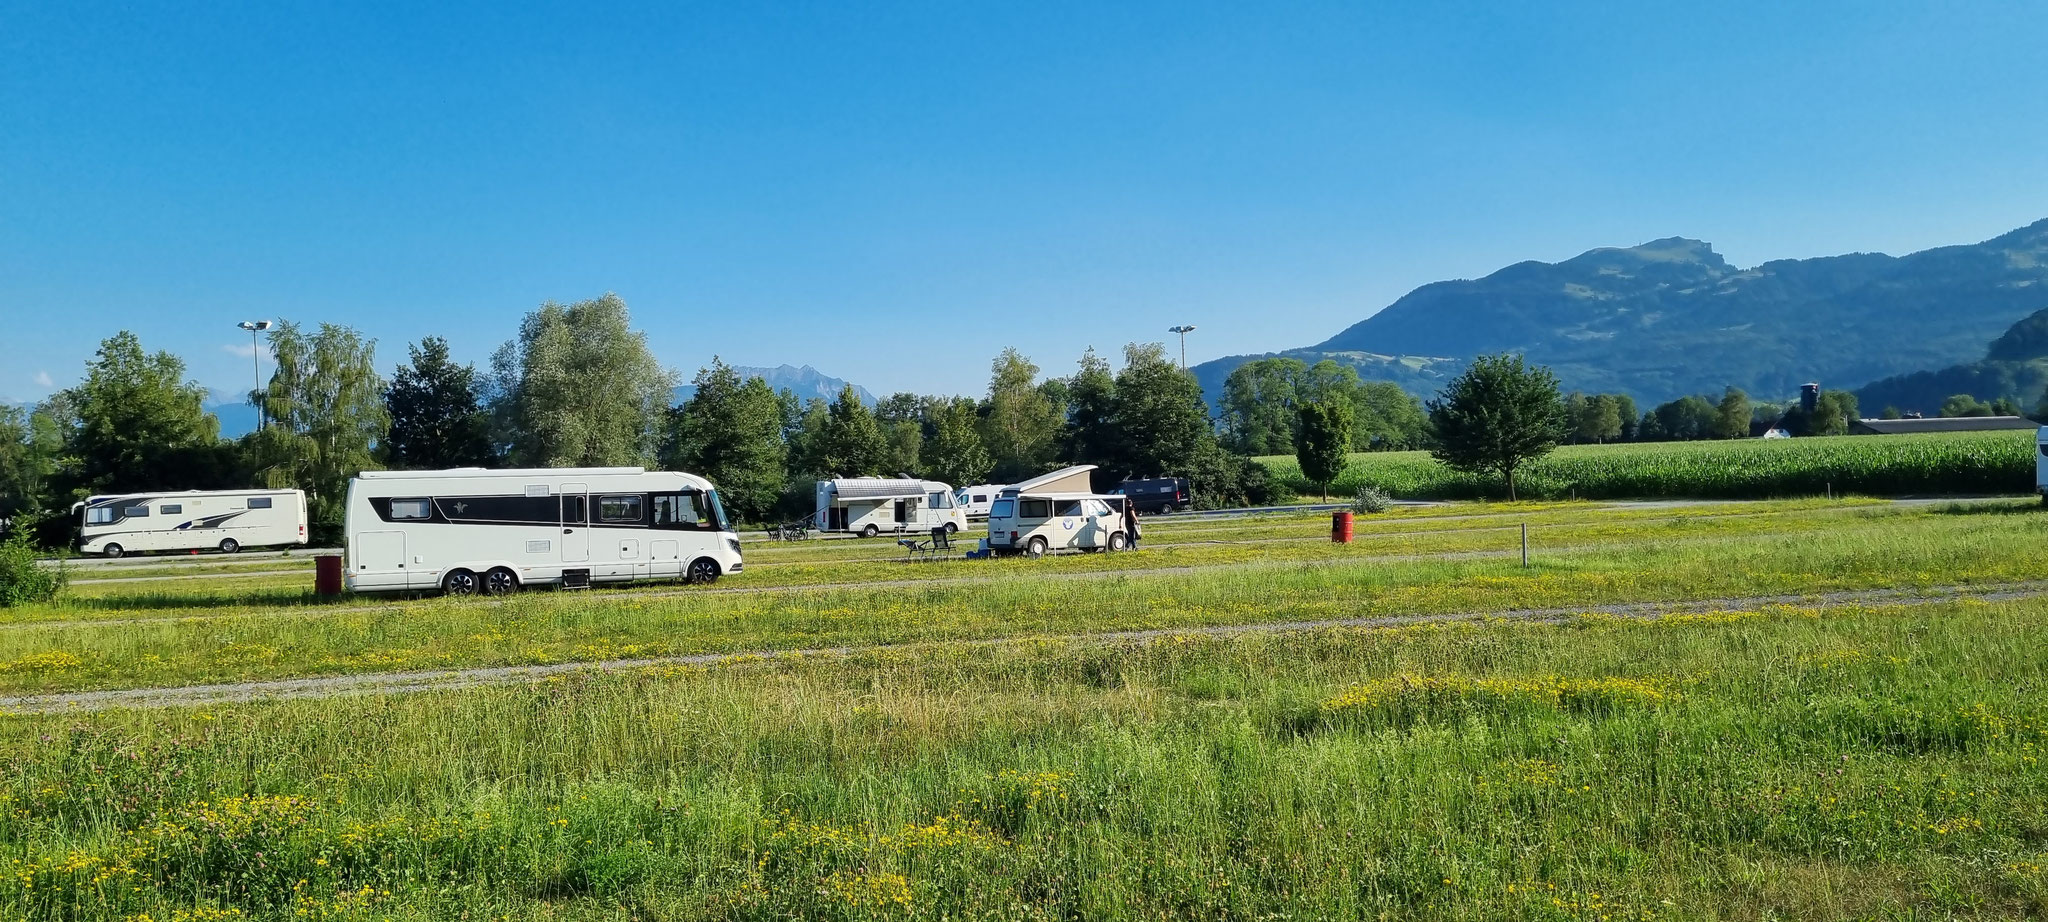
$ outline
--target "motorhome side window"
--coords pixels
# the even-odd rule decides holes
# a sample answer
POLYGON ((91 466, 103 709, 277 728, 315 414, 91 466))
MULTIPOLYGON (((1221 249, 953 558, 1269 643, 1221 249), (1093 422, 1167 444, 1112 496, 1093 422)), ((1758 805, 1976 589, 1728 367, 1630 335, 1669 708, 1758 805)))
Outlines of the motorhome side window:
MULTIPOLYGON (((426 520, 431 518, 431 501, 422 497, 412 499, 393 499, 391 503, 391 519, 395 521, 408 520, 426 520)), ((251 508, 261 508, 254 505, 255 500, 251 499, 251 508)))
POLYGON ((598 500, 600 521, 607 523, 638 523, 642 521, 642 495, 603 495, 598 500))
POLYGON ((562 497, 562 522, 567 523, 581 524, 585 522, 586 497, 582 495, 568 495, 562 497))
POLYGON ((936 492, 929 494, 930 504, 932 509, 949 509, 954 508, 953 498, 950 494, 943 492, 936 492))
POLYGON ((248 500, 248 508, 253 509, 267 509, 272 508, 273 499, 269 497, 253 497, 248 500))
POLYGON ((1043 499, 1026 499, 1020 501, 1020 517, 1028 519, 1042 519, 1051 517, 1051 501, 1043 499))
POLYGON ((1077 499, 1058 500, 1055 514, 1062 517, 1082 515, 1082 501, 1077 499))
POLYGON ((159 507, 158 512, 165 515, 173 515, 182 513, 182 504, 168 504, 159 507))
POLYGON ((126 508, 123 512, 124 516, 129 518, 146 517, 150 514, 148 505, 135 505, 126 508))

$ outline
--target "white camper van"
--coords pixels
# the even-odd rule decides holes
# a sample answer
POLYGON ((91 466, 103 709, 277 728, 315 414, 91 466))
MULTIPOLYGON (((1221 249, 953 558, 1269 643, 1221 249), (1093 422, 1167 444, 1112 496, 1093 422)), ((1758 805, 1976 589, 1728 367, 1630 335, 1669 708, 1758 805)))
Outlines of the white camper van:
POLYGON ((304 492, 297 490, 238 490, 234 491, 194 491, 94 496, 72 507, 79 532, 78 551, 113 558, 144 551, 186 551, 215 549, 227 554, 246 548, 306 545, 308 517, 304 492))
POLYGON ((955 503, 959 506, 970 521, 987 520, 993 502, 1003 485, 979 484, 961 488, 955 492, 955 503))
POLYGON ((506 594, 527 585, 558 584, 575 587, 640 579, 682 579, 703 584, 742 570, 740 543, 709 481, 695 475, 625 467, 505 470, 463 469, 421 472, 365 471, 351 481, 346 516, 346 584, 354 591, 439 589, 450 594, 506 594))
POLYGON ((927 533, 940 526, 954 533, 967 525, 966 514, 956 503, 952 487, 946 483, 906 478, 840 478, 817 481, 815 521, 819 530, 860 534, 869 538, 883 532, 908 532, 927 533))
POLYGON ((1093 493, 1089 476, 1095 465, 1078 465, 1055 471, 1002 489, 993 503, 988 521, 990 551, 997 554, 1024 554, 1034 557, 1065 549, 1091 551, 1124 549, 1128 544, 1122 512, 1124 497, 1093 493))

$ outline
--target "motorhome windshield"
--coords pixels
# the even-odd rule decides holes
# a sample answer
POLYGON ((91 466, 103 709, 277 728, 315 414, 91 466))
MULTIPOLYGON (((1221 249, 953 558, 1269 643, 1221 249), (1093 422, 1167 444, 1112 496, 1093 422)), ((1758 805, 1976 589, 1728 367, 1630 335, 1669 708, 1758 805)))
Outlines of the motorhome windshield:
POLYGON ((717 530, 722 532, 733 530, 716 490, 711 490, 704 495, 708 497, 710 511, 717 530))
POLYGON ((652 494, 653 528, 664 529, 730 531, 731 527, 715 491, 701 492, 688 490, 678 493, 652 494))

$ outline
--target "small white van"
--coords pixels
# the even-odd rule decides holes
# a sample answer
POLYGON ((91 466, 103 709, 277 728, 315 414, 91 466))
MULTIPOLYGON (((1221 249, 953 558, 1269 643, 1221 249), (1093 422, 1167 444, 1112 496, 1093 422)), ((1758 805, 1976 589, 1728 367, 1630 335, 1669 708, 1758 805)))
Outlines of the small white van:
POLYGON ((1022 554, 1032 557, 1069 549, 1091 552, 1105 550, 1120 551, 1129 545, 1129 535, 1124 531, 1123 498, 1091 492, 1088 476, 1094 465, 1077 465, 1003 488, 992 502, 988 523, 988 541, 990 552, 1001 555, 1022 554))

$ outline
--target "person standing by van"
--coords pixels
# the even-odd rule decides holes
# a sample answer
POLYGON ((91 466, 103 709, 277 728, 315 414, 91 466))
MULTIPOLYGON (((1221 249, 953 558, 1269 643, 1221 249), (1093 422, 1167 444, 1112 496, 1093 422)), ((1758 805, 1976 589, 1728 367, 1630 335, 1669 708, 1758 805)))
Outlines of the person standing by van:
POLYGON ((1140 528, 1138 521, 1138 514, 1130 497, 1126 496, 1122 502, 1123 522, 1127 548, 1134 550, 1138 547, 1140 528))

